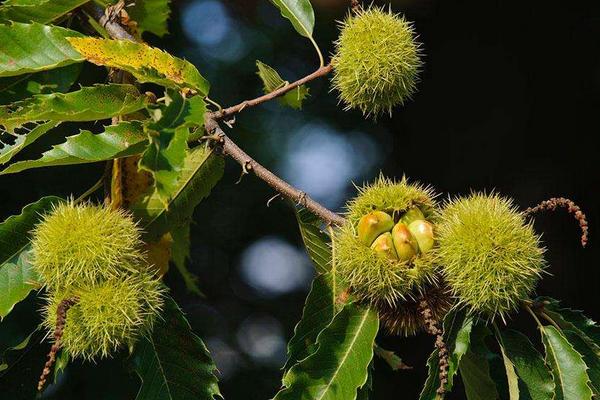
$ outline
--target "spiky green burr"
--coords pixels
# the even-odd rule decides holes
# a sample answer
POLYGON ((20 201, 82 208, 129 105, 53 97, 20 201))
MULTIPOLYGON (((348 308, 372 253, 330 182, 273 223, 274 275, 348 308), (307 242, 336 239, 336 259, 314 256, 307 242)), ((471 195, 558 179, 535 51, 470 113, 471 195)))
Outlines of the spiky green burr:
POLYGON ((53 290, 75 286, 93 285, 108 279, 137 272, 143 258, 140 230, 129 214, 123 211, 87 203, 77 204, 72 201, 58 204, 34 229, 32 240, 32 264, 47 287, 53 290))
POLYGON ((419 72, 422 65, 420 45, 417 41, 413 26, 401 16, 377 7, 359 8, 355 13, 348 16, 341 24, 341 33, 335 44, 336 49, 332 61, 334 67, 333 86, 339 93, 339 97, 346 109, 360 109, 364 115, 376 117, 385 113, 391 114, 393 108, 406 102, 415 93, 419 72))
POLYGON ((438 252, 443 269, 443 275, 457 301, 465 306, 472 312, 490 320, 499 317, 503 318, 518 307, 521 301, 528 298, 535 287, 545 266, 540 238, 514 205, 512 200, 493 194, 475 193, 467 197, 458 198, 447 203, 442 210, 437 227, 439 247, 438 252))
POLYGON ((52 291, 49 295, 43 310, 45 327, 51 333, 55 330, 57 315, 57 307, 64 298, 77 298, 76 302, 68 311, 61 341, 62 348, 74 358, 82 358, 88 360, 95 360, 109 357, 122 347, 132 345, 140 336, 150 332, 154 321, 160 313, 163 303, 164 289, 159 280, 150 273, 137 273, 126 278, 116 279, 112 278, 91 287, 52 291))

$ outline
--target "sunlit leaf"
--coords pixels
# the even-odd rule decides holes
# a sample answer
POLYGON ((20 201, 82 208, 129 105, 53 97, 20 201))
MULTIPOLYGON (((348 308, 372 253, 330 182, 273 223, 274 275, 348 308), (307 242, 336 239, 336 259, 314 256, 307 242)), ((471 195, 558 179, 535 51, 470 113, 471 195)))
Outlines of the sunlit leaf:
POLYGON ((282 16, 289 20, 298 33, 304 37, 311 38, 313 32, 315 20, 314 12, 311 4, 309 0, 270 0, 281 12, 282 16))
POLYGON ((65 142, 54 146, 49 150, 43 153, 39 159, 34 160, 20 161, 10 165, 2 171, 0 175, 16 173, 35 168, 90 163, 109 160, 133 155, 141 153, 147 145, 147 138, 139 122, 122 122, 117 125, 108 125, 102 133, 97 134, 84 130, 76 135, 68 137, 65 142))
POLYGON ((141 82, 151 82, 173 88, 188 88, 196 90, 200 95, 204 96, 208 94, 210 85, 200 74, 194 65, 185 60, 173 56, 157 48, 151 47, 141 43, 137 43, 125 40, 117 40, 93 38, 69 38, 70 43, 89 61, 95 64, 121 69, 131 73, 141 82))
POLYGON ((356 399, 358 389, 364 386, 368 378, 368 368, 373 356, 373 350, 374 340, 378 330, 378 317, 375 311, 353 304, 348 304, 335 316, 333 320, 319 335, 317 339, 318 348, 315 352, 295 365, 283 377, 284 388, 274 398, 274 400, 304 399, 321 400, 351 400, 356 399))
POLYGON ((568 330, 564 330, 563 333, 568 341, 582 357, 588 368, 587 372, 590 380, 589 385, 596 397, 600 396, 600 354, 583 339, 582 339, 580 335, 573 331, 568 330))
POLYGON ((545 326, 541 329, 543 342, 546 352, 546 362, 551 368, 555 386, 556 399, 573 400, 588 400, 592 399, 593 393, 590 387, 590 381, 587 372, 587 367, 581 355, 576 351, 571 343, 566 339, 564 335, 553 326, 545 326))
POLYGON ((83 37, 81 33, 68 29, 55 26, 48 26, 37 23, 28 24, 20 23, 13 23, 9 25, 0 25, 0 77, 12 76, 51 69, 83 61, 84 59, 67 41, 66 37, 83 37))
POLYGON ((88 2, 90 0, 6 0, 0 7, 0 21, 36 22, 43 23, 47 23, 59 18, 88 2))
POLYGON ((58 93, 38 95, 9 105, 0 106, 0 125, 4 125, 5 129, 10 132, 26 123, 34 121, 92 121, 106 119, 118 115, 130 114, 145 107, 145 96, 141 95, 133 85, 110 84, 108 85, 97 85, 90 87, 84 87, 77 91, 66 93, 58 93))
POLYGON ((190 248, 191 244, 190 239, 190 224, 189 222, 183 225, 175 227, 170 231, 173 239, 171 259, 184 280, 185 285, 188 291, 200 296, 204 296, 197 283, 198 277, 188 270, 187 263, 190 258, 190 248))
POLYGON ((154 240, 165 233, 190 222, 194 209, 203 199, 209 195, 211 190, 222 176, 224 169, 224 162, 223 158, 215 154, 213 150, 206 149, 203 145, 190 150, 187 155, 176 187, 170 196, 170 202, 167 208, 157 193, 153 192, 145 196, 130 207, 136 217, 140 219, 146 233, 147 240, 154 240))
POLYGON ((31 144, 51 130, 53 128, 60 124, 60 122, 52 121, 36 125, 30 128, 23 128, 15 135, 13 143, 9 144, 0 142, 1 147, 0 150, 0 164, 4 164, 11 160, 12 158, 27 146, 31 144))

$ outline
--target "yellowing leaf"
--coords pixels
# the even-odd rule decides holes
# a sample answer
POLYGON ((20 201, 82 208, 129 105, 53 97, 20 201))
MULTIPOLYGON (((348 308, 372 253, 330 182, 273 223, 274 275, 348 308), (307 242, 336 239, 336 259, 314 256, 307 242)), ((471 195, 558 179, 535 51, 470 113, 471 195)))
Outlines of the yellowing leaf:
POLYGON ((146 244, 147 257, 147 261, 149 265, 156 269, 157 274, 160 276, 164 276, 168 272, 172 249, 173 239, 170 233, 166 233, 161 237, 159 241, 146 244))
POLYGON ((136 43, 124 40, 117 40, 93 38, 67 38, 71 45, 89 61, 95 64, 116 68, 130 72, 141 82, 153 82, 168 87, 194 89, 204 96, 208 94, 210 85, 192 64, 185 60, 173 56, 159 49, 151 47, 141 43, 136 43))

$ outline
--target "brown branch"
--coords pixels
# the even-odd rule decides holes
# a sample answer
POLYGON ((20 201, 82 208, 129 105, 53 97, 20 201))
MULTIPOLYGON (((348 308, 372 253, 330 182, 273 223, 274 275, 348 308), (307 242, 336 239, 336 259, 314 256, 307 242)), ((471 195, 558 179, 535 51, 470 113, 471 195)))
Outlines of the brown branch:
POLYGON ((584 248, 587 244, 588 240, 588 224, 586 216, 581 210, 572 200, 560 197, 562 198, 551 198, 542 202, 534 207, 527 208, 524 215, 528 215, 536 213, 540 211, 549 210, 554 211, 559 207, 566 208, 569 213, 574 215, 574 217, 579 223, 582 232, 581 239, 581 243, 584 248))
POLYGON ((53 334, 54 342, 48 355, 48 359, 45 364, 44 368, 39 380, 37 388, 39 392, 41 392, 45 384, 50 373, 51 369, 55 362, 57 354, 61 347, 61 341, 64 330, 68 310, 78 302, 77 298, 68 298, 61 301, 57 307, 56 314, 56 326, 53 334))
POLYGON ((434 317, 428 302, 424 298, 419 305, 425 324, 426 331, 430 334, 436 337, 435 345, 438 350, 438 363, 440 384, 437 390, 437 394, 441 396, 445 395, 445 387, 448 381, 449 351, 443 337, 443 330, 439 327, 439 323, 434 317))
POLYGON ((286 197, 305 207, 327 223, 336 225, 340 225, 344 223, 344 218, 323 206, 309 197, 306 193, 294 187, 274 174, 256 161, 247 154, 230 139, 221 128, 218 123, 210 114, 205 114, 205 126, 207 133, 217 140, 222 147, 223 153, 232 158, 241 165, 244 173, 251 172, 270 186, 286 197))
POLYGON ((246 108, 258 105, 284 95, 294 89, 304 84, 330 73, 333 68, 331 64, 329 64, 318 69, 314 72, 292 83, 290 83, 265 95, 252 99, 244 101, 236 105, 211 113, 210 117, 216 120, 222 119, 240 112, 246 108))

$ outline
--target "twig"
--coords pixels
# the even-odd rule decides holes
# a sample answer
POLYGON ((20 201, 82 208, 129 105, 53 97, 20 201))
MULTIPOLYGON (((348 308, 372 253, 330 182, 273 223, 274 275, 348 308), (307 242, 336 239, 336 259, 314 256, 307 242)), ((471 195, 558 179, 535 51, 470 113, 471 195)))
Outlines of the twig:
POLYGON ((307 194, 294 187, 271 172, 252 158, 236 145, 225 133, 221 128, 216 120, 209 114, 205 114, 205 127, 209 136, 217 134, 219 138, 218 142, 222 147, 224 154, 232 158, 240 164, 245 171, 251 172, 265 182, 284 196, 298 203, 311 211, 325 222, 337 225, 344 224, 344 218, 323 206, 319 203, 310 198, 307 194))
POLYGON ((448 381, 449 352, 443 337, 443 331, 439 326, 438 321, 435 320, 428 302, 425 299, 420 302, 419 306, 425 323, 426 332, 436 337, 435 345, 438 350, 438 356, 439 376, 440 384, 437 390, 437 394, 442 397, 445 395, 445 387, 448 381))
POLYGON ((284 95, 294 89, 306 83, 328 74, 332 71, 332 65, 330 64, 319 68, 314 72, 292 83, 291 83, 262 96, 252 99, 244 101, 236 105, 211 113, 210 117, 216 120, 219 120, 240 112, 247 107, 252 107, 274 99, 284 95))
POLYGON ((73 297, 62 300, 57 307, 56 316, 56 324, 53 336, 54 338, 54 342, 48 355, 48 359, 45 364, 44 368, 39 380, 37 388, 39 392, 41 392, 45 384, 50 373, 50 371, 55 362, 57 353, 61 347, 61 341, 64 330, 68 310, 77 303, 78 299, 73 297))
POLYGON ((579 223, 582 232, 581 239, 581 243, 584 248, 587 244, 588 240, 588 224, 586 216, 581 210, 572 200, 560 197, 562 198, 551 198, 542 202, 534 207, 527 208, 525 211, 525 215, 533 214, 540 211, 547 210, 555 211, 559 207, 566 208, 569 213, 574 215, 574 217, 579 223))

